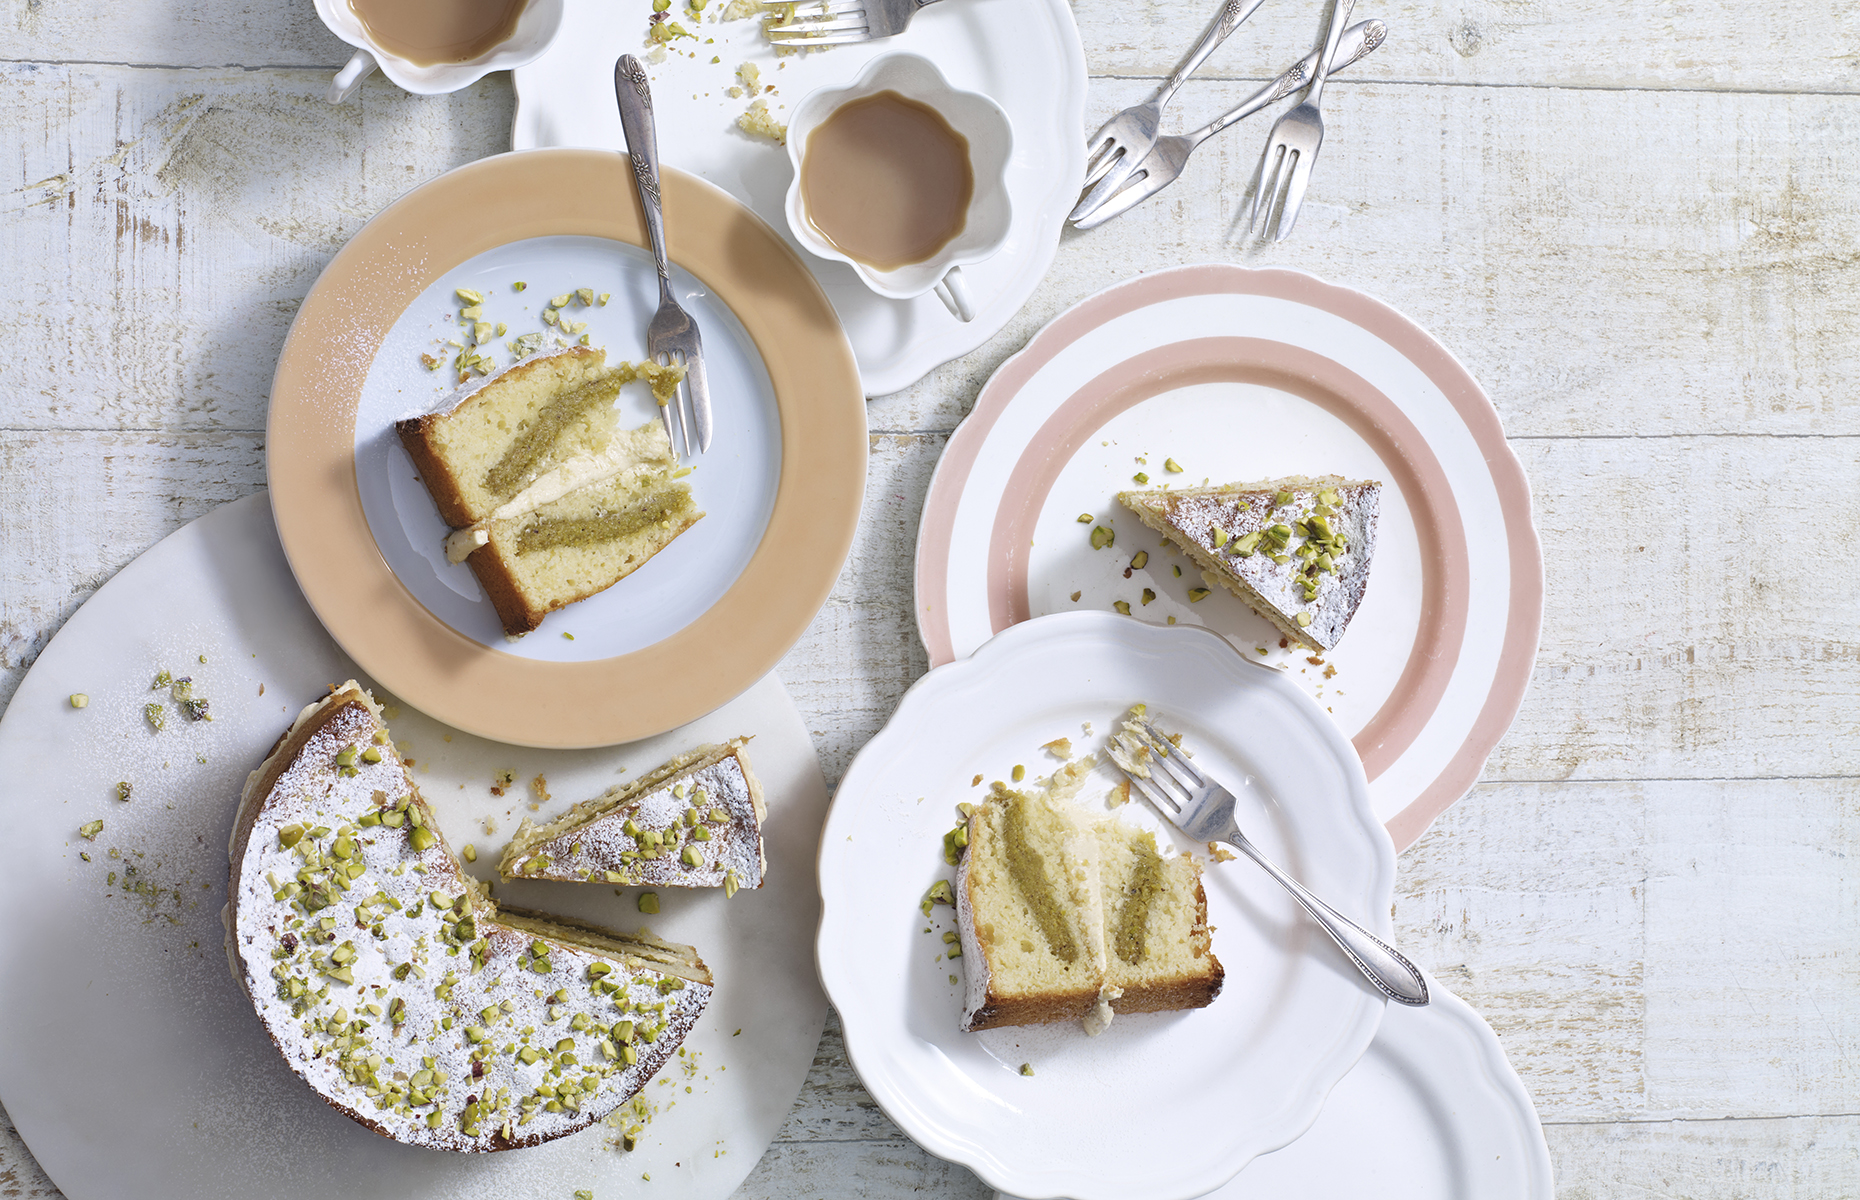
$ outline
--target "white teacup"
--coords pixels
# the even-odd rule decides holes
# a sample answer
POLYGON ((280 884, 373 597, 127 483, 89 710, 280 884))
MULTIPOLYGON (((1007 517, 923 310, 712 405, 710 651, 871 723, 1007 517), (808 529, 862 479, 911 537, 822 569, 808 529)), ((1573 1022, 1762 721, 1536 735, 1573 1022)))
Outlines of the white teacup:
POLYGON ((1011 211, 1005 175, 1012 148, 1012 129, 1006 113, 985 95, 953 89, 928 60, 910 53, 895 53, 872 60, 850 85, 818 89, 802 99, 790 118, 787 145, 796 176, 787 193, 785 211, 791 231, 804 248, 817 255, 849 264, 870 289, 892 299, 911 299, 934 289, 952 313, 966 323, 975 315, 959 268, 987 259, 999 250, 1009 234, 1011 211), (967 140, 974 188, 962 231, 930 259, 883 271, 850 257, 833 245, 808 218, 800 178, 809 135, 843 104, 888 90, 930 107, 967 140))
POLYGON ((392 82, 412 93, 426 95, 449 93, 469 85, 491 71, 515 69, 540 57, 555 37, 562 22, 564 0, 528 0, 512 36, 469 62, 428 65, 418 65, 381 48, 370 39, 362 22, 346 0, 314 0, 319 17, 335 36, 358 49, 332 81, 326 97, 331 104, 343 103, 358 91, 364 79, 378 67, 392 82))

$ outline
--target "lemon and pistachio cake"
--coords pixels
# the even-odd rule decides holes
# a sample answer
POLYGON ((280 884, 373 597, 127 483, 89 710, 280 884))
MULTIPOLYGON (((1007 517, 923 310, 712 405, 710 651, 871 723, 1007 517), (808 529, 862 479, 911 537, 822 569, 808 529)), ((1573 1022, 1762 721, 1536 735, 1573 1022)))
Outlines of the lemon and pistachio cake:
POLYGON ((1188 856, 1163 856, 1153 835, 1111 818, 1090 819, 1052 790, 1037 796, 998 785, 987 801, 972 810, 955 889, 959 936, 966 975, 962 1028, 970 1032, 1002 1026, 1078 1020, 1094 1035, 1108 1026, 1114 1014, 1206 1007, 1219 993, 1225 973, 1213 953, 1199 868, 1188 856))
POLYGON ((244 786, 230 848, 231 878, 225 916, 229 962, 286 1063, 327 1103, 376 1132, 403 1143, 451 1151, 497 1151, 539 1144, 590 1126, 638 1092, 691 1031, 712 994, 711 974, 691 947, 498 906, 460 870, 389 738, 373 699, 352 681, 304 710, 244 786))
POLYGON ((1274 480, 1207 487, 1120 492, 1118 499, 1151 527, 1182 548, 1201 568, 1207 585, 1225 587, 1280 629, 1290 640, 1315 650, 1331 650, 1341 640, 1365 593, 1374 548, 1382 483, 1331 476, 1295 476, 1274 480))
POLYGON ((767 813, 762 791, 746 754, 747 737, 738 737, 724 744, 699 746, 634 781, 576 805, 558 819, 539 826, 524 819, 502 856, 499 869, 504 878, 529 878, 625 885, 722 888, 731 896, 741 887, 760 888, 766 865, 761 829, 767 813))
POLYGON ((620 431, 614 402, 624 384, 645 378, 658 398, 676 387, 683 368, 621 362, 609 368, 600 349, 576 347, 526 360, 489 377, 448 411, 402 420, 395 427, 446 523, 454 528, 445 545, 450 562, 467 561, 494 604, 506 633, 515 637, 535 629, 547 613, 594 595, 638 569, 703 516, 686 485, 662 421, 620 431))

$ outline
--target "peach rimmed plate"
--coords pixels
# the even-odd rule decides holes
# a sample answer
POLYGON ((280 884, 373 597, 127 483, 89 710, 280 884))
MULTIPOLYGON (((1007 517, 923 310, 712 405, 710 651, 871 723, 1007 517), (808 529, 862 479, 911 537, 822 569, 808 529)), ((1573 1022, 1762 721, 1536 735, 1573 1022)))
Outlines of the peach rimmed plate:
POLYGON ((1108 288, 1056 318, 995 373, 939 462, 924 509, 916 561, 916 615, 932 666, 959 658, 1009 625, 1046 613, 1129 604, 1135 620, 1208 626, 1257 660, 1283 669, 1336 718, 1363 760, 1375 813, 1403 849, 1470 787, 1519 708, 1535 659, 1543 602, 1543 573, 1527 482, 1488 399, 1460 362, 1415 323, 1367 295, 1296 272, 1209 264, 1159 272, 1108 288), (1367 594, 1343 642, 1326 656, 1281 646, 1278 632, 1225 590, 1192 601, 1200 572, 1114 500, 1119 489, 1331 473, 1385 482, 1377 547, 1367 594), (1109 548, 1093 550, 1088 534, 1101 525, 1116 535, 1109 548))
MULTIPOLYGON (((318 617, 345 651, 392 691, 444 722, 499 742, 562 748, 616 744, 658 734, 713 711, 763 676, 799 636, 825 599, 850 546, 863 492, 867 448, 863 396, 851 350, 829 302, 797 255, 763 222, 719 189, 674 170, 662 176, 674 289, 703 327, 719 432, 690 481, 706 519, 616 586, 552 616, 519 643, 508 643, 468 568, 444 562, 439 517, 391 431, 395 419, 453 404, 451 364, 462 341, 456 287, 482 292, 485 320, 508 326, 489 353, 502 366, 515 357, 507 342, 525 332, 558 333, 541 319, 550 298, 582 286, 606 300, 563 310, 611 359, 639 359, 658 290, 631 177, 621 156, 597 150, 538 150, 501 155, 462 167, 407 194, 368 223, 334 259, 305 300, 279 359, 268 426, 267 464, 278 530, 293 571, 318 617), (429 372, 422 353, 447 364, 429 372)), ((622 396, 626 424, 654 419, 644 392, 622 396)))

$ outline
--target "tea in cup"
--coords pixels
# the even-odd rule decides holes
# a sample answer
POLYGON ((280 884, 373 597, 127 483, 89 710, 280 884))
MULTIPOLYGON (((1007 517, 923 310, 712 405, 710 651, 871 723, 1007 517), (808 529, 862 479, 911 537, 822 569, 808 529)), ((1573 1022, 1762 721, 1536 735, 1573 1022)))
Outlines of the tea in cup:
POLYGON ((814 254, 848 263, 871 290, 894 299, 912 298, 934 290, 958 319, 969 322, 975 313, 959 268, 992 257, 1006 240, 1012 215, 1004 176, 1013 144, 1007 114, 985 96, 952 88, 928 60, 902 52, 874 59, 851 85, 817 90, 803 99, 791 117, 787 144, 796 175, 787 195, 786 214, 795 237, 814 254))
POLYGON ((352 96, 377 65, 396 85, 416 94, 441 94, 467 86, 487 73, 526 65, 543 54, 561 26, 564 0, 314 0, 317 13, 332 33, 358 49, 332 82, 326 99, 338 104, 352 96))

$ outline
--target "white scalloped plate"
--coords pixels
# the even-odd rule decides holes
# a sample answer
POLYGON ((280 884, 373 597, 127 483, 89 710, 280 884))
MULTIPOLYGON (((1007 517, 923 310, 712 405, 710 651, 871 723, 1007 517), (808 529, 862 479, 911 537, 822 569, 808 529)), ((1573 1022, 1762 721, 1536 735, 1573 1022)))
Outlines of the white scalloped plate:
POLYGON ((1315 1124, 1294 1143, 1258 1159, 1207 1200, 1478 1200, 1554 1200, 1550 1158, 1535 1108, 1494 1033, 1477 1012, 1429 976, 1431 1004, 1417 1010, 1391 1004, 1370 1050, 1333 1090, 1315 1124))
MULTIPOLYGON (((851 266, 799 251, 837 311, 855 353, 867 396, 883 395, 906 387, 937 366, 976 349, 1003 328, 1029 297, 1053 261, 1066 214, 1076 201, 1083 170, 1086 63, 1067 0, 959 0, 927 6, 898 37, 777 58, 754 20, 714 21, 727 0, 711 0, 703 22, 693 25, 684 4, 673 12, 703 43, 681 40, 661 64, 649 64, 662 162, 697 174, 740 200, 796 247, 783 211, 793 168, 782 146, 742 133, 734 124, 749 99, 727 97, 738 63, 757 64, 771 109, 781 121, 814 88, 851 82, 874 57, 906 50, 933 61, 953 88, 985 94, 1007 111, 1015 136, 1006 179, 1013 210, 1009 237, 997 255, 962 269, 977 310, 975 320, 963 324, 931 293, 909 300, 886 299, 865 288, 851 266)), ((562 30, 544 56, 513 73, 519 98, 512 129, 512 148, 571 146, 619 149, 624 145, 613 90, 614 60, 624 52, 646 55, 646 4, 599 0, 568 0, 562 30)), ((668 207, 666 225, 675 227, 680 217, 668 207)))
MULTIPOLYGON (((953 875, 941 858, 941 835, 955 823, 955 803, 981 796, 971 777, 1005 778, 1017 762, 1037 774, 1055 764, 1038 748, 1061 735, 1095 749, 1123 709, 1139 699, 1240 797, 1240 824, 1262 849, 1353 918, 1388 938, 1395 864, 1392 845, 1371 811, 1361 765, 1333 721, 1281 673, 1248 662, 1207 629, 1151 626, 1101 612, 1046 616, 1009 628, 965 659, 933 670, 909 690, 888 725, 855 757, 834 800, 823 835, 819 866, 824 905, 817 950, 822 980, 843 1021, 849 1055, 862 1080, 890 1117, 926 1150, 966 1165, 995 1187, 1017 1196, 1112 1200, 1185 1200, 1218 1188, 1256 1156, 1291 1142, 1314 1120, 1325 1096, 1370 1044, 1386 1003, 1265 874, 1244 860, 1208 867, 1205 882, 1216 951, 1228 974, 1215 1004, 1192 1012, 1122 1016, 1097 1039, 1072 1026, 1021 1027, 969 1034, 958 1031, 962 962, 945 959, 940 933, 954 927, 949 908, 924 921, 917 905, 931 881, 953 875)), ((1163 831, 1153 812, 1136 802, 1119 810, 1120 818, 1163 831)), ((1100 767, 1080 800, 1100 804, 1111 776, 1100 767)))

